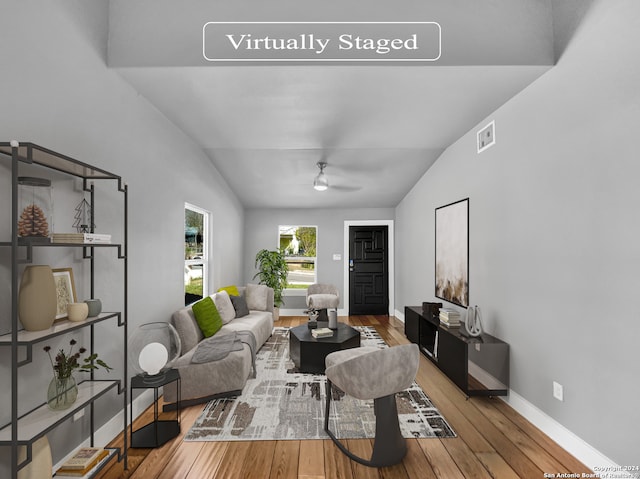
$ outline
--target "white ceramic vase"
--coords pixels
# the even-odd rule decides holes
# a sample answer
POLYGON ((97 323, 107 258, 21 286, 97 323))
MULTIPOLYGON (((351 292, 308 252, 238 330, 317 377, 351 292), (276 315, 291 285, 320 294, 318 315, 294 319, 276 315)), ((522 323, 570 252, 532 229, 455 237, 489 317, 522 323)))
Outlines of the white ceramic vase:
POLYGON ((479 306, 470 306, 467 310, 465 324, 465 329, 468 335, 472 337, 476 337, 481 335, 483 330, 482 329, 481 315, 479 306))

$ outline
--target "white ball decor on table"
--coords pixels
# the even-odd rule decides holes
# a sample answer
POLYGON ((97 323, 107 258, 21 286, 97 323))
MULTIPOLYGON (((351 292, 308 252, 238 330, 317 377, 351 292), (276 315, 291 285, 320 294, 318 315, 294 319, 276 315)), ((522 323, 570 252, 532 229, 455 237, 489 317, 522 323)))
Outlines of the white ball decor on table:
POLYGON ((164 378, 165 371, 169 369, 181 353, 181 343, 177 332, 173 326, 166 322, 151 322, 140 325, 134 332, 129 341, 129 353, 132 375, 143 375, 145 383, 150 384, 161 382, 164 378))
POLYGON ((468 307, 466 314, 465 325, 465 330, 468 335, 472 337, 477 337, 481 335, 483 331, 482 327, 480 307, 476 305, 468 307))
POLYGON ((167 348, 162 344, 157 342, 153 342, 144 346, 140 352, 138 360, 140 366, 147 374, 152 376, 159 374, 162 368, 167 364, 168 356, 167 348))

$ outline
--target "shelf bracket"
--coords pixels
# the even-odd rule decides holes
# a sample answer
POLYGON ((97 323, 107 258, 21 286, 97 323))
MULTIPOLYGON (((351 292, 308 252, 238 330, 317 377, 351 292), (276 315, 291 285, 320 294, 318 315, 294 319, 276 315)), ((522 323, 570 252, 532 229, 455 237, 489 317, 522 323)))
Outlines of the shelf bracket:
POLYGON ((118 245, 118 259, 126 259, 126 255, 123 255, 122 253, 122 249, 121 245, 118 245))
POLYGON ((23 366, 32 362, 32 344, 26 344, 24 346, 26 350, 26 358, 20 361, 18 361, 17 366, 19 367, 23 366))
POLYGON ((28 244, 26 244, 26 253, 26 257, 23 259, 18 259, 18 263, 21 264, 31 264, 33 261, 33 249, 32 245, 28 244))
POLYGON ((91 247, 83 247, 83 259, 93 259, 93 248, 91 247), (89 255, 86 251, 91 250, 91 252, 89 255))
POLYGON ((26 456, 25 460, 21 462, 17 465, 17 469, 20 470, 32 462, 33 457, 32 456, 32 443, 28 443, 23 446, 21 446, 26 448, 26 456))

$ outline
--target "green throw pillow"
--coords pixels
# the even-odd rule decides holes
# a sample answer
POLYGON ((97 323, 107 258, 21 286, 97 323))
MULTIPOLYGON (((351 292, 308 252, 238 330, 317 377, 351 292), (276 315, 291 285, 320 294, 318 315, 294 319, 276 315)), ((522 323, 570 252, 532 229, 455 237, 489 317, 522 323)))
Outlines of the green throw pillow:
POLYGON ((202 300, 194 304, 192 308, 194 315, 199 326, 205 337, 210 337, 217 333, 221 328, 223 323, 219 313, 212 298, 208 296, 202 300))
POLYGON ((231 296, 240 296, 240 294, 237 288, 237 286, 233 285, 229 286, 227 286, 219 288, 218 291, 219 292, 224 290, 225 291, 231 296))

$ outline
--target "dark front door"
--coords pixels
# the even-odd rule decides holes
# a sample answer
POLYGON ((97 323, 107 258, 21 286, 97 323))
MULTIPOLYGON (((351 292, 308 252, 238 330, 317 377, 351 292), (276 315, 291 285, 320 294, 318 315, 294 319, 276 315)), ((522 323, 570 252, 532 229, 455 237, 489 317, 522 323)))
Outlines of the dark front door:
POLYGON ((388 314, 389 305, 388 292, 388 227, 384 226, 349 226, 349 315, 370 314, 388 314))

